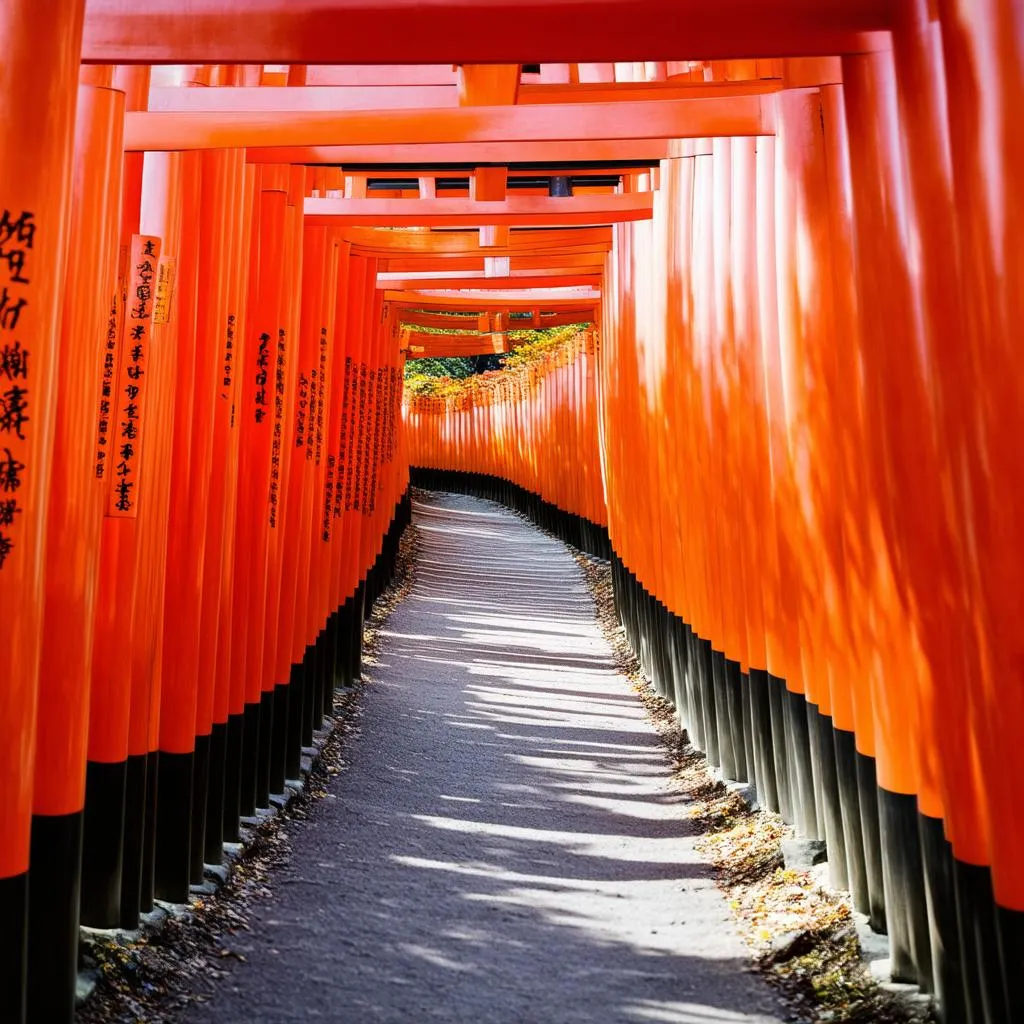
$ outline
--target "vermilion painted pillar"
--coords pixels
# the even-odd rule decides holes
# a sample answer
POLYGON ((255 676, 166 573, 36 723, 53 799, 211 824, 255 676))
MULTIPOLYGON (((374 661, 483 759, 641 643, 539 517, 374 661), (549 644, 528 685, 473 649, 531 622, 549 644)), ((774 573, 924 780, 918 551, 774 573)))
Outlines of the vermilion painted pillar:
POLYGON ((220 601, 214 720, 225 725, 224 780, 222 827, 225 841, 238 841, 241 810, 241 772, 245 716, 244 679, 234 671, 240 643, 235 627, 236 558, 238 539, 238 504, 241 487, 242 408, 247 380, 245 373, 250 339, 248 298, 256 185, 256 170, 243 162, 236 171, 241 191, 239 198, 241 227, 232 247, 233 271, 229 280, 229 310, 225 336, 225 377, 230 382, 220 392, 215 450, 219 451, 222 437, 226 446, 225 519, 225 541, 222 552, 222 580, 220 601))
MULTIPOLYGON (((884 901, 874 788, 860 785, 874 775, 875 741, 873 707, 866 649, 870 615, 863 571, 866 563, 861 516, 842 516, 842 592, 839 599, 844 614, 837 640, 844 643, 830 681, 833 715, 833 739, 850 889, 857 910, 870 916, 875 924, 884 926, 884 901), (867 800, 862 806, 861 789, 867 800)), ((842 383, 830 394, 841 468, 840 486, 843 503, 847 509, 863 508, 866 502, 861 429, 863 404, 856 348, 860 327, 848 144, 842 86, 832 83, 821 88, 821 105, 828 190, 833 305, 834 309, 832 354, 836 379, 842 383)))
POLYGON ((867 504, 857 510, 871 558, 865 566, 867 596, 876 628, 868 639, 877 749, 879 820, 887 919, 894 978, 932 987, 931 951, 917 817, 921 780, 919 693, 930 684, 930 671, 920 655, 922 640, 913 601, 907 587, 908 552, 913 549, 912 532, 932 528, 916 522, 921 488, 929 486, 932 475, 918 437, 923 424, 928 424, 926 372, 919 362, 923 346, 912 279, 914 216, 907 199, 891 51, 846 56, 843 61, 844 94, 849 140, 861 328, 856 344, 865 381, 861 442, 866 467, 867 504))
MULTIPOLYGON (((138 221, 143 234, 140 252, 130 251, 126 277, 126 333, 121 355, 124 380, 119 389, 127 400, 121 407, 120 445, 118 457, 132 456, 131 480, 122 479, 120 463, 115 469, 108 514, 138 518, 137 576, 132 638, 129 752, 131 759, 146 758, 147 767, 141 831, 138 803, 127 812, 134 831, 126 829, 126 849, 141 839, 142 869, 139 879, 138 910, 150 912, 156 890, 157 849, 156 845, 157 791, 161 772, 159 753, 164 599, 168 524, 170 511, 174 410, 178 387, 174 360, 177 341, 176 291, 172 284, 173 267, 181 252, 183 207, 191 191, 189 179, 197 166, 192 154, 145 154, 138 221), (151 272, 153 258, 147 238, 160 239, 158 269, 147 299, 146 278, 151 272), (142 389, 143 404, 132 410, 128 380, 142 389), (134 411, 139 418, 133 431, 129 422, 134 411)), ((130 914, 132 899, 122 888, 122 914, 130 914)))
POLYGON ((270 487, 275 376, 280 310, 284 301, 287 176, 277 168, 262 168, 254 213, 247 347, 241 374, 242 401, 239 406, 241 433, 235 557, 232 669, 233 684, 244 696, 244 725, 240 781, 242 815, 254 813, 256 807, 262 689, 262 658, 266 605, 267 569, 267 504, 270 487))
MULTIPOLYGON (((166 258, 161 269, 168 276, 173 272, 173 293, 165 297, 166 311, 161 342, 171 353, 175 392, 171 416, 170 459, 160 475, 168 481, 167 525, 164 582, 160 598, 160 692, 151 705, 151 719, 158 757, 155 851, 155 896, 183 904, 188 898, 195 743, 201 595, 211 420, 212 384, 211 346, 197 347, 198 276, 201 221, 202 154, 182 155, 180 232, 175 250, 169 237, 165 255, 174 261, 172 269, 166 258)), ((159 300, 154 320, 161 320, 159 300)))
POLYGON ((108 317, 118 247, 124 94, 109 88, 79 87, 72 213, 60 340, 60 360, 47 533, 46 605, 39 690, 41 714, 38 720, 32 834, 28 1013, 31 1020, 70 1021, 74 1015, 89 698, 102 503, 95 477, 95 384, 108 317))
POLYGON ((239 322, 238 301, 239 264, 244 262, 244 154, 240 151, 216 151, 204 157, 203 177, 204 233, 200 254, 201 308, 198 328, 203 345, 214 346, 212 432, 209 468, 210 488, 205 528, 207 553, 203 567, 202 604, 198 672, 199 694, 196 723, 197 745, 204 736, 209 747, 205 810, 201 827, 197 815, 198 801, 194 800, 192 857, 193 879, 198 855, 206 862, 221 863, 224 834, 225 781, 227 759, 230 674, 224 668, 230 657, 230 630, 221 628, 223 608, 228 601, 234 528, 234 489, 237 484, 236 364, 241 363, 244 333, 239 322), (196 833, 202 835, 202 848, 199 852, 196 833))
POLYGON ((912 284, 920 299, 924 361, 906 385, 927 426, 913 437, 918 474, 905 482, 914 503, 931 508, 931 514, 917 518, 907 535, 907 571, 915 594, 928 673, 919 689, 921 782, 918 810, 928 905, 935 992, 946 1020, 979 1019, 983 1012, 982 988, 989 988, 973 941, 961 942, 961 934, 971 933, 967 918, 958 920, 955 879, 958 861, 968 875, 984 878, 989 862, 990 831, 975 745, 979 740, 973 724, 983 715, 976 688, 962 683, 982 675, 977 638, 972 631, 972 585, 969 575, 969 495, 949 482, 967 479, 968 467, 979 450, 970 428, 976 391, 968 386, 976 371, 971 346, 965 344, 969 304, 958 298, 965 288, 960 244, 940 29, 924 0, 915 0, 901 7, 902 18, 893 36, 902 141, 908 174, 908 199, 922 252, 935 255, 912 263, 912 284))
MULTIPOLYGON (((138 232, 143 153, 124 155, 118 200, 121 210, 114 279, 108 293, 108 311, 101 358, 94 373, 95 417, 92 433, 95 446, 95 484, 102 506, 98 592, 95 608, 83 842, 82 923, 96 927, 116 927, 120 922, 127 810, 137 808, 143 814, 147 755, 129 758, 132 611, 135 602, 137 518, 106 516, 106 496, 115 465, 119 432, 116 395, 126 312, 125 280, 131 236, 138 232)), ((129 110, 146 107, 150 77, 148 68, 117 68, 114 78, 118 88, 125 93, 125 107, 129 110)), ((136 860, 139 864, 127 891, 135 893, 126 917, 130 928, 137 922, 141 854, 128 858, 129 875, 136 860)))
MULTIPOLYGON (((940 0, 938 4, 947 83, 946 94, 966 336, 961 341, 966 364, 948 363, 950 370, 966 370, 956 388, 951 373, 945 374, 952 403, 947 421, 966 481, 960 488, 971 528, 966 569, 971 616, 967 625, 978 650, 978 665, 958 682, 968 690, 972 709, 972 757, 977 761, 989 826, 989 850, 1005 1002, 1001 1005, 990 983, 975 994, 984 1001, 986 1020, 1016 1020, 1024 1013, 1024 826, 1018 813, 1006 813, 1019 802, 1014 788, 1024 763, 1019 727, 1024 716, 1023 653, 1021 629, 1022 593, 1016 569, 1024 540, 1021 521, 1022 479, 1019 444, 1024 416, 1019 358, 1019 328, 1024 310, 1024 271, 1020 243, 1024 214, 1024 131, 1018 114, 1024 93, 1021 8, 1015 0, 940 0), (969 417, 957 416, 966 407, 969 417)), ((991 981, 992 949, 983 938, 989 933, 984 909, 989 897, 989 874, 957 855, 959 908, 970 930, 983 939, 976 950, 984 981, 991 981)))
POLYGON ((24 1017, 29 852, 37 688, 44 601, 45 537, 58 363, 60 301, 65 252, 74 122, 84 3, 80 0, 61 0, 45 6, 26 0, 15 0, 0 7, 0 37, 5 41, 0 87, 0 411, 0 583, 3 599, 0 611, 0 776, 6 793, 0 803, 0 963, 0 1017, 18 1024, 24 1017))

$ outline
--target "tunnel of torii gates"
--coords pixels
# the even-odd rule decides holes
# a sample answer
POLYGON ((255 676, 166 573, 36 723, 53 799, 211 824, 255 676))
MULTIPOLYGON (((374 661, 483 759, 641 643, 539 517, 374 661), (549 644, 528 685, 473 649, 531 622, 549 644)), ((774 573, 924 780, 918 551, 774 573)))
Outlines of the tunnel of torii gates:
POLYGON ((0 1020, 58 1023, 72 1019, 78 925, 133 928, 155 899, 180 902, 248 816, 283 789, 338 686, 358 678, 362 619, 391 576, 412 482, 483 493, 523 509, 576 544, 612 559, 619 612, 646 670, 708 758, 809 838, 826 838, 832 879, 891 941, 893 976, 935 993, 947 1021, 1024 1021, 1024 638, 1020 556, 1024 550, 1024 384, 1018 340, 1024 300, 1024 6, 1017 0, 462 0, 46 0, 0 0, 0 1020), (505 351, 514 326, 588 325, 544 363, 499 374, 455 397, 402 397, 403 366, 413 357, 505 351))

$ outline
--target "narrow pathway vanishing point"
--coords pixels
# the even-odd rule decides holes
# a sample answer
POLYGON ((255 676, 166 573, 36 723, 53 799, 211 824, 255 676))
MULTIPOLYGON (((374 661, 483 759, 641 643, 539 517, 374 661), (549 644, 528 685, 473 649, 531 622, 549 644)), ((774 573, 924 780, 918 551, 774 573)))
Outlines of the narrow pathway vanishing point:
POLYGON ((414 589, 388 621, 371 684, 364 694, 360 733, 347 750, 351 761, 294 839, 294 855, 275 881, 274 894, 254 910, 251 930, 228 941, 246 959, 183 1015, 190 1024, 283 1024, 294 1021, 381 1022, 672 1022, 678 1024, 781 1021, 785 1018, 767 982, 752 972, 723 898, 695 851, 682 797, 671 790, 666 756, 639 700, 616 670, 579 568, 563 546, 496 505, 468 497, 433 494, 414 509, 421 540, 414 589))

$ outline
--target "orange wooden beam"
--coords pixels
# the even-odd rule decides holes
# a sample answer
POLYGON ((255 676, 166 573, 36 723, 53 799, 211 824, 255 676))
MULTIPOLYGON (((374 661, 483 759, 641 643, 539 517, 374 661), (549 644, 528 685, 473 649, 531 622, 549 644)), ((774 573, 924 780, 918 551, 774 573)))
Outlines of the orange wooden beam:
POLYGON ((618 223, 650 219, 653 209, 653 192, 559 197, 509 195, 504 201, 484 201, 465 198, 413 199, 335 199, 306 197, 305 202, 306 223, 310 225, 335 226, 348 222, 364 225, 403 227, 427 226, 476 227, 485 224, 491 225, 562 226, 618 223))
POLYGON ((507 245, 497 248, 482 247, 475 232, 460 231, 398 230, 383 230, 372 227, 344 227, 341 236, 352 245, 353 253, 358 255, 399 256, 403 258, 415 258, 418 254, 433 257, 474 255, 481 256, 507 255, 520 256, 573 255, 579 253, 607 253, 611 247, 611 228, 606 227, 559 230, 539 229, 510 231, 507 245))
POLYGON ((584 266, 547 266, 542 263, 531 269, 511 269, 512 257, 497 257, 507 265, 507 271, 503 276, 489 271, 486 264, 493 258, 488 258, 484 265, 471 268, 455 268, 443 266, 439 269, 405 271, 401 272, 378 269, 377 279, 379 287, 410 288, 474 287, 473 283, 444 286, 422 283, 442 277, 452 280, 472 282, 476 279, 513 281, 515 287, 533 287, 520 282, 525 279, 543 278, 552 279, 549 285, 563 287, 573 283, 564 279, 580 277, 591 279, 599 276, 604 267, 599 264, 584 266), (410 282, 400 285, 393 282, 410 282))
MULTIPOLYGON (((457 87, 453 85, 425 85, 418 88, 397 86, 304 86, 288 88, 245 87, 196 89, 177 86, 155 86, 150 90, 148 110, 167 112, 258 112, 388 110, 459 107, 457 87)), ((660 101, 676 99, 698 99, 770 94, 779 91, 783 85, 781 78, 738 82, 676 83, 672 82, 548 85, 520 86, 518 105, 660 101)))
POLYGON ((602 281, 601 274, 584 274, 577 273, 565 275, 537 275, 510 277, 495 277, 489 278, 482 276, 465 277, 460 275, 440 276, 425 278, 404 278, 378 274, 377 287, 393 291, 414 291, 424 289, 445 289, 506 290, 510 288, 537 288, 578 286, 600 288, 602 281))
POLYGON ((306 86, 412 87, 417 89, 426 86, 446 85, 454 88, 457 84, 457 69, 451 64, 375 64, 369 65, 348 64, 339 66, 331 65, 318 65, 306 66, 306 86))
MULTIPOLYGON (((381 259, 378 264, 380 272, 405 277, 443 275, 462 273, 481 275, 485 272, 485 256, 432 255, 425 254, 420 256, 381 259)), ((604 268, 605 258, 604 252, 582 252, 562 255, 530 256, 506 256, 510 261, 510 275, 517 276, 540 273, 577 273, 588 268, 591 272, 604 268)))
POLYGON ((125 150, 170 151, 223 148, 336 145, 343 140, 350 145, 407 145, 414 144, 559 141, 701 138, 716 136, 746 136, 772 134, 773 108, 769 98, 754 95, 722 98, 646 101, 633 103, 557 104, 537 106, 501 106, 414 111, 330 112, 317 111, 291 112, 135 112, 126 114, 125 150))
POLYGON ((216 64, 407 64, 475 62, 483 64, 650 61, 834 54, 860 49, 859 33, 892 27, 894 0, 626 0, 591 0, 583 10, 575 0, 408 0, 250 0, 243 4, 225 0, 88 0, 82 57, 87 63, 216 64))
POLYGON ((442 356, 461 356, 504 353, 510 347, 506 335, 478 334, 473 335, 455 334, 439 334, 410 331, 404 336, 408 345, 410 358, 422 358, 442 356))
POLYGON ((342 144, 319 146, 266 146, 248 149, 247 158, 250 163, 337 164, 415 164, 538 163, 589 161, 604 163, 629 162, 656 162, 669 156, 669 140, 652 138, 631 140, 601 138, 583 141, 489 142, 445 142, 429 144, 387 145, 342 144))
POLYGON ((475 292, 468 290, 453 292, 427 290, 418 292, 412 291, 386 291, 383 298, 398 305, 418 309, 436 309, 441 311, 464 310, 518 310, 539 308, 543 311, 592 309, 602 298, 597 289, 580 288, 561 291, 557 289, 537 289, 518 291, 501 291, 475 292))
MULTIPOLYGON (((605 166, 580 165, 570 166, 549 165, 540 170, 535 167, 511 166, 507 168, 508 179, 544 176, 567 176, 583 179, 594 177, 604 177, 633 171, 637 168, 611 163, 605 166)), ((370 169, 363 167, 362 171, 374 179, 403 179, 470 178, 475 170, 471 168, 456 168, 441 165, 427 168, 418 167, 413 171, 406 168, 390 166, 375 166, 370 169)), ((344 168, 337 169, 344 175, 344 168)))
MULTIPOLYGON (((476 323, 472 317, 461 317, 449 314, 424 312, 408 309, 400 309, 397 314, 401 323, 405 325, 427 327, 438 329, 469 329, 476 323)), ((542 313, 539 326, 543 328, 568 325, 580 322, 588 322, 587 311, 542 313)), ((508 330, 529 329, 535 326, 529 320, 509 320, 508 330)))

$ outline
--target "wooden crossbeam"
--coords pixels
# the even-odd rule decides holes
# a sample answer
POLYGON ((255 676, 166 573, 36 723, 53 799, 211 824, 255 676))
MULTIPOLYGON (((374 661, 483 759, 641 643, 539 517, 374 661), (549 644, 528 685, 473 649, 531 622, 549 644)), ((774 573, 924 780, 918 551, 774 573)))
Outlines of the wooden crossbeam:
POLYGON ((329 112, 317 111, 281 112, 270 115, 264 112, 131 112, 125 117, 125 150, 170 151, 222 148, 335 145, 344 140, 347 145, 407 145, 414 144, 512 142, 665 139, 764 135, 773 132, 773 108, 768 98, 755 95, 720 98, 644 101, 633 103, 555 104, 544 106, 500 106, 413 111, 329 112))
MULTIPOLYGON (((192 89, 175 86, 154 86, 149 93, 149 111, 180 112, 259 112, 403 110, 458 107, 458 96, 456 85, 424 85, 414 89, 404 86, 354 86, 309 86, 281 89, 254 87, 192 89)), ((625 102, 715 98, 774 93, 782 87, 781 79, 744 82, 675 83, 669 82, 520 86, 518 105, 625 102)))
POLYGON ((652 138, 631 140, 601 138, 583 141, 485 142, 448 142, 407 144, 351 144, 304 146, 267 145, 247 148, 247 158, 250 163, 288 163, 314 165, 365 164, 474 164, 480 162, 507 164, 515 162, 534 163, 593 161, 598 163, 635 162, 655 163, 669 155, 669 140, 652 138))
MULTIPOLYGON (((485 274, 485 257, 467 256, 435 256, 425 254, 417 257, 382 258, 378 265, 381 272, 400 277, 428 277, 440 274, 461 274, 481 276, 485 274)), ((605 266, 605 255, 601 252, 583 252, 579 253, 539 256, 508 256, 510 276, 514 277, 540 273, 556 275, 578 273, 582 271, 596 272, 605 266)))
POLYGON ((481 247, 476 232, 463 231, 386 230, 370 227, 347 226, 340 230, 341 237, 352 244, 354 253, 362 255, 387 255, 413 258, 418 255, 443 256, 448 255, 459 256, 470 255, 487 256, 500 255, 525 256, 568 255, 611 251, 611 228, 606 227, 557 230, 536 229, 511 231, 506 245, 500 248, 481 247))
POLYGON ((658 61, 836 54, 863 48, 862 33, 892 27, 896 0, 658 0, 591 0, 583 10, 576 0, 390 0, 157 0, 87 0, 82 57, 88 63, 113 64, 448 64, 470 61, 483 64, 638 61, 658 61))
MULTIPOLYGON (((424 312, 410 309, 400 309, 399 314, 400 322, 404 325, 427 327, 438 329, 466 329, 474 325, 474 320, 469 317, 461 317, 449 314, 424 312)), ((508 330, 528 329, 538 327, 545 328, 562 326, 589 321, 588 311, 570 311, 540 314, 536 323, 523 319, 507 319, 506 324, 508 330)), ((507 314, 508 309, 497 311, 507 314)))
POLYGON ((603 194, 566 198, 512 195, 501 201, 480 201, 467 198, 406 199, 335 199, 306 197, 305 212, 307 224, 329 226, 347 223, 395 227, 436 226, 459 227, 476 227, 486 224, 535 226, 608 224, 650 219, 653 209, 653 193, 603 194))
POLYGON ((581 288, 562 294, 556 289, 536 290, 520 292, 510 291, 477 292, 469 290, 453 292, 427 290, 423 291, 384 291, 384 299, 397 305, 415 309, 432 309, 443 312, 458 310, 474 311, 525 310, 537 308, 544 312, 574 310, 593 310, 601 299, 600 291, 581 288))
POLYGON ((485 334, 467 335, 426 333, 410 331, 405 333, 404 339, 409 346, 409 358, 420 358, 493 354, 500 354, 508 351, 511 346, 505 334, 485 334))
POLYGON ((393 291, 442 290, 468 288, 478 290, 506 290, 511 287, 522 288, 542 288, 556 286, 572 286, 600 288, 602 278, 600 274, 576 274, 569 275, 541 275, 514 277, 499 277, 489 278, 482 276, 475 277, 441 276, 426 278, 406 278, 378 275, 378 287, 393 291))

